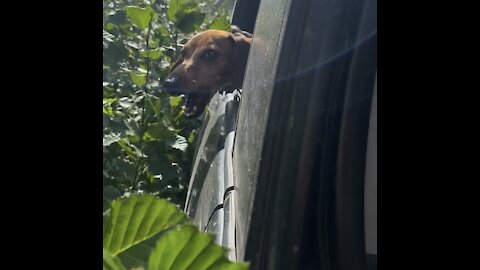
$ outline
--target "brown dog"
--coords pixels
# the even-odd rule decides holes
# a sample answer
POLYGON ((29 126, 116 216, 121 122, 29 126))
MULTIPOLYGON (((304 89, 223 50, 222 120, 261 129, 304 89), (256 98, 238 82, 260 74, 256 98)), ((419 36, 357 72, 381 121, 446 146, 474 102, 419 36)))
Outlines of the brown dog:
POLYGON ((175 95, 184 94, 186 99, 184 112, 187 117, 196 117, 202 114, 206 106, 214 94, 218 91, 225 91, 229 92, 242 87, 243 81, 249 50, 252 40, 251 34, 242 31, 235 27, 232 32, 228 32, 219 30, 207 30, 196 35, 189 41, 185 45, 181 51, 181 55, 172 68, 164 84, 166 91, 175 95))

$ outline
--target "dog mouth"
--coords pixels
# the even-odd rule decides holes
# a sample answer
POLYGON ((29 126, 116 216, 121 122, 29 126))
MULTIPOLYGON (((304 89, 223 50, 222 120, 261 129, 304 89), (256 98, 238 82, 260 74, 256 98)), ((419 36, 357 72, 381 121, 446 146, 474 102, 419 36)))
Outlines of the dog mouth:
POLYGON ((183 95, 182 104, 184 114, 186 118, 194 118, 200 116, 204 112, 205 108, 209 101, 210 95, 208 91, 202 89, 198 89, 194 91, 187 91, 180 89, 176 87, 172 87, 167 85, 165 88, 166 92, 174 96, 178 96, 183 95))
POLYGON ((209 95, 205 93, 187 93, 189 94, 184 94, 183 103, 184 115, 185 113, 186 118, 192 118, 200 116, 204 111, 209 99, 209 95))

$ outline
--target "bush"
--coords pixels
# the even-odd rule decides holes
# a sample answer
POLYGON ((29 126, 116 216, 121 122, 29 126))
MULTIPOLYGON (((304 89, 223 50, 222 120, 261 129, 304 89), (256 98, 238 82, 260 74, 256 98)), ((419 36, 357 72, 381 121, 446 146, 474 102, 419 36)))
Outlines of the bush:
POLYGON ((173 97, 163 91, 162 83, 165 79, 172 64, 178 55, 179 49, 194 33, 208 28, 230 29, 228 14, 224 6, 231 5, 231 1, 207 1, 200 3, 189 0, 152 1, 142 0, 104 0, 103 37, 103 178, 105 211, 112 200, 125 194, 147 192, 169 200, 183 208, 190 174, 193 156, 193 144, 196 136, 195 129, 199 127, 201 120, 186 120, 182 110, 181 97, 173 97))

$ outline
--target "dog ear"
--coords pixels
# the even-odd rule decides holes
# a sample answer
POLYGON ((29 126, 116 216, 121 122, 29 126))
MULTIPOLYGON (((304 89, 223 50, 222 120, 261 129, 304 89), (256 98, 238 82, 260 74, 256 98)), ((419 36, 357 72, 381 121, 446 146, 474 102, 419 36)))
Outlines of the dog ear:
POLYGON ((242 34, 234 34, 232 33, 229 38, 232 42, 233 49, 233 54, 230 61, 230 67, 228 71, 229 73, 230 81, 235 88, 241 88, 243 83, 244 76, 251 42, 251 39, 246 36, 242 34))
POLYGON ((253 38, 253 35, 250 33, 246 31, 244 31, 237 26, 235 25, 231 25, 231 29, 230 32, 234 34, 242 34, 246 36, 246 37, 253 38))

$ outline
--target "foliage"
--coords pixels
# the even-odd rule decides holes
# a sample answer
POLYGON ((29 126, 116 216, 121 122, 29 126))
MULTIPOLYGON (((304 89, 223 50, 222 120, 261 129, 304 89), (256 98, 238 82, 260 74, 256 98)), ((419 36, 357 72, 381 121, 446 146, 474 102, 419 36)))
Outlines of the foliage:
POLYGON ((104 0, 103 29, 103 162, 104 211, 112 200, 126 193, 138 193, 147 192, 169 200, 181 207, 184 203, 192 162, 193 144, 195 140, 195 130, 200 124, 200 119, 188 120, 184 117, 181 97, 173 97, 163 91, 162 83, 165 79, 172 64, 177 57, 181 46, 196 32, 209 28, 228 29, 229 21, 226 9, 221 7, 222 1, 162 0, 104 0))
POLYGON ((194 33, 210 28, 229 30, 228 10, 234 1, 208 0, 203 1, 183 0, 104 0, 103 27, 103 165, 104 225, 103 268, 112 270, 141 269, 247 269, 248 265, 228 262, 225 249, 215 244, 212 235, 202 233, 190 224, 185 214, 178 208, 183 206, 192 164, 193 146, 201 119, 186 120, 182 108, 182 97, 173 97, 163 91, 162 83, 165 79, 182 46, 194 33))
POLYGON ((197 228, 189 223, 184 213, 171 203, 152 195, 142 195, 136 194, 125 198, 114 200, 111 205, 111 209, 107 210, 104 216, 103 263, 105 269, 117 270, 132 269, 164 270, 171 269, 190 269, 194 270, 211 269, 221 269, 244 270, 248 269, 248 264, 231 262, 227 259, 226 249, 214 243, 214 237, 210 234, 199 232, 197 228))

